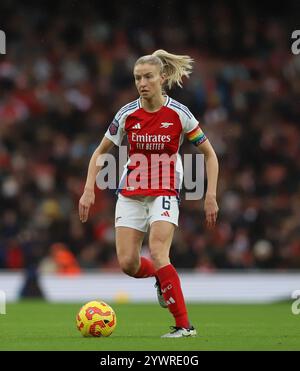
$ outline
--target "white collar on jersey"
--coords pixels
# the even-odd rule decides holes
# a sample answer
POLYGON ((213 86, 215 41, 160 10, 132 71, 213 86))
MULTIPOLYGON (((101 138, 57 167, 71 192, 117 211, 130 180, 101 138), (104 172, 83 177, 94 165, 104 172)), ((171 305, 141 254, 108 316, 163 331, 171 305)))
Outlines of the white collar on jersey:
MULTIPOLYGON (((163 106, 167 106, 169 103, 171 99, 168 95, 164 95, 165 99, 165 101, 163 105, 163 106)), ((143 108, 142 105, 141 101, 141 97, 139 97, 138 100, 138 104, 139 108, 143 108)))

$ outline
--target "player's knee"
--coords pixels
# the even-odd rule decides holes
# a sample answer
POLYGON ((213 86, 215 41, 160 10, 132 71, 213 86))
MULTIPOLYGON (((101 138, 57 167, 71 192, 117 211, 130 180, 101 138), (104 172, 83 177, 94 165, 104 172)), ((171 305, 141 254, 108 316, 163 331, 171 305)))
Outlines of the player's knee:
POLYGON ((136 272, 138 269, 138 262, 135 262, 135 260, 129 259, 127 257, 125 258, 119 258, 119 263, 120 267, 124 273, 130 276, 134 276, 136 272))
POLYGON ((152 248, 150 252, 153 263, 156 268, 157 269, 168 264, 169 264, 169 257, 167 252, 165 252, 162 246, 156 246, 152 248))

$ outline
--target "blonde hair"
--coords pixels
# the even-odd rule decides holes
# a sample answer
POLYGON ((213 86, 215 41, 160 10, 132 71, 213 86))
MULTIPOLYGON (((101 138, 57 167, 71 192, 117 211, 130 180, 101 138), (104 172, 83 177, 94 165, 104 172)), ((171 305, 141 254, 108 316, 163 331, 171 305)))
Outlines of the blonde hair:
POLYGON ((169 53, 163 49, 159 49, 154 52, 150 55, 148 55, 141 57, 136 61, 135 66, 138 64, 143 64, 147 63, 151 64, 158 65, 160 69, 160 73, 164 73, 166 76, 166 84, 170 90, 175 84, 182 87, 182 76, 189 77, 192 71, 192 63, 194 62, 192 58, 186 55, 177 55, 169 53))

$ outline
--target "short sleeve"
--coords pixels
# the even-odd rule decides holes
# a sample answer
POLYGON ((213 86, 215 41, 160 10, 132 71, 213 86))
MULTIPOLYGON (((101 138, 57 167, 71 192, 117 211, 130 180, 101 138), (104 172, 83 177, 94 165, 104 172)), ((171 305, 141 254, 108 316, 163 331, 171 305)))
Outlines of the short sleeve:
POLYGON ((196 146, 204 142, 207 138, 200 127, 198 121, 191 112, 187 109, 186 114, 182 123, 183 125, 183 130, 187 137, 189 141, 190 141, 196 146))
POLYGON ((112 141, 115 145, 120 146, 124 137, 125 133, 124 126, 124 121, 125 121, 123 116, 119 117, 119 112, 118 112, 109 126, 105 134, 106 137, 112 141), (118 117, 119 119, 116 118, 118 117))
POLYGON ((189 110, 185 113, 187 114, 182 117, 184 118, 182 121, 183 129, 184 133, 187 133, 193 130, 198 124, 198 122, 191 112, 189 110))

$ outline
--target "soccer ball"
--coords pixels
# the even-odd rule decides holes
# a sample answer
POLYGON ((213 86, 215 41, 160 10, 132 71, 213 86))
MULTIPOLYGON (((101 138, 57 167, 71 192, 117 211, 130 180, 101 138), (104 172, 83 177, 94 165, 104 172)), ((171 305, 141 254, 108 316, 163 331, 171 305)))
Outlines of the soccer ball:
POLYGON ((107 337, 111 335, 114 330, 116 326, 116 316, 114 311, 109 305, 102 301, 90 301, 81 307, 78 313, 76 318, 77 328, 81 333, 85 337, 107 337))

